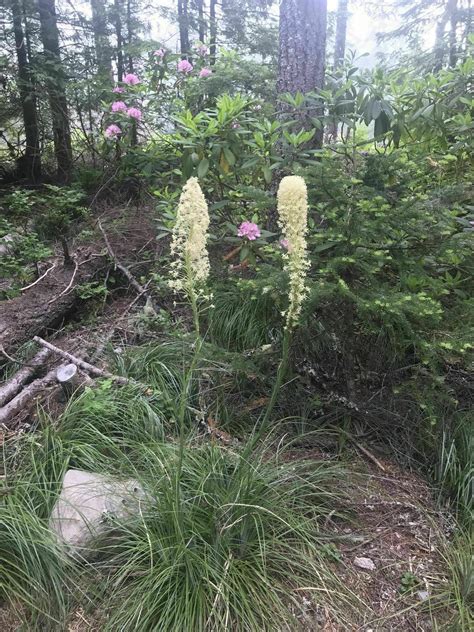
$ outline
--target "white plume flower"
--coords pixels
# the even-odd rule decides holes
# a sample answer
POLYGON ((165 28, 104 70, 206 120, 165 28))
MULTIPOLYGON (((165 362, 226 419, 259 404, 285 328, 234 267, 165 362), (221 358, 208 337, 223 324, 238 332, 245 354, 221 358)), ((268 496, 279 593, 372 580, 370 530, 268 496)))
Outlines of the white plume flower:
POLYGON ((172 264, 170 286, 176 291, 195 292, 200 285, 204 284, 209 274, 210 269, 207 248, 207 232, 209 225, 209 214, 207 204, 197 179, 193 176, 186 183, 181 194, 177 212, 176 222, 172 233, 171 254, 175 259, 172 264))
POLYGON ((282 179, 277 193, 278 205, 278 221, 287 244, 287 252, 283 255, 285 260, 285 268, 289 276, 289 305, 286 315, 286 328, 291 329, 297 324, 303 302, 308 293, 305 285, 306 275, 309 265, 306 240, 308 207, 307 198, 307 188, 304 179, 299 176, 287 176, 282 179))

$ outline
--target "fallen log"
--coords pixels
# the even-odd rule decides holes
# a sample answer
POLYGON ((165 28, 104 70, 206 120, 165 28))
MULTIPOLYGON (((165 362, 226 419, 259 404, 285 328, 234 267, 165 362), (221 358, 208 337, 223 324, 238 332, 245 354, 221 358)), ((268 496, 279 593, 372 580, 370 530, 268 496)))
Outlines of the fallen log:
POLYGON ((34 380, 4 406, 0 410, 0 424, 6 424, 10 421, 37 397, 39 398, 44 393, 45 389, 56 381, 56 367, 47 373, 44 377, 34 380))
POLYGON ((119 269, 129 282, 131 286, 135 289, 139 296, 145 296, 148 302, 152 303, 152 300, 147 288, 142 286, 135 278, 126 266, 119 261, 111 245, 107 235, 99 219, 97 223, 101 232, 109 254, 113 261, 115 268, 119 269))
MULTIPOLYGON (((2 302, 0 308, 0 347, 9 352, 16 350, 20 345, 28 341, 35 335, 39 335, 45 330, 54 328, 73 310, 79 300, 77 295, 69 285, 71 281, 71 270, 58 265, 42 278, 40 282, 32 286, 19 296, 7 301, 2 302)), ((90 249, 81 248, 74 255, 79 262, 74 281, 74 286, 89 282, 98 276, 103 276, 110 267, 110 262, 106 256, 94 254, 90 249)))
POLYGON ((115 375, 105 370, 99 368, 77 357, 66 351, 59 348, 45 340, 37 336, 32 339, 39 344, 74 364, 79 368, 88 373, 96 377, 101 377, 109 379, 119 384, 135 384, 147 388, 146 386, 122 376, 115 375))
POLYGON ((50 354, 50 350, 46 348, 41 348, 39 352, 30 360, 29 359, 28 364, 21 369, 7 381, 4 385, 0 387, 0 407, 9 401, 20 391, 24 384, 32 378, 34 374, 44 363, 50 354))

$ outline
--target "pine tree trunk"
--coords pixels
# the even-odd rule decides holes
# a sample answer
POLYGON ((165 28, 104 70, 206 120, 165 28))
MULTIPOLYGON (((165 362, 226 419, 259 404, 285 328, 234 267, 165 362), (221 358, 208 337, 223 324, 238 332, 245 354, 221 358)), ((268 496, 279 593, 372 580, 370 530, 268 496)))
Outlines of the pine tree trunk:
POLYGON ((133 40, 133 32, 132 15, 131 0, 127 0, 127 4, 126 8, 127 12, 127 33, 128 55, 128 70, 130 73, 134 73, 134 69, 133 56, 131 51, 131 47, 133 40))
POLYGON ((20 175, 27 177, 33 184, 41 178, 41 164, 39 146, 39 140, 36 99, 35 89, 28 58, 26 44, 27 40, 22 21, 22 8, 19 0, 11 0, 12 17, 18 67, 18 86, 22 107, 22 113, 25 131, 26 146, 24 156, 24 164, 20 170, 20 175))
POLYGON ((346 41, 348 10, 348 0, 339 0, 337 12, 336 31, 334 61, 334 67, 337 69, 343 64, 345 55, 346 41))
POLYGON ((106 6, 103 0, 90 0, 92 15, 92 23, 98 76, 103 79, 110 79, 112 75, 112 68, 110 44, 107 31, 107 17, 106 6))
POLYGON ((217 25, 216 8, 217 0, 210 0, 210 21, 209 25, 210 29, 210 65, 214 65, 216 60, 217 44, 217 25))
POLYGON ((179 28, 180 48, 180 52, 183 59, 187 58, 190 52, 189 33, 188 0, 178 0, 177 9, 178 7, 178 20, 179 28))
POLYGON ((196 2, 198 13, 198 26, 199 38, 200 42, 204 44, 206 36, 206 24, 204 16, 204 0, 197 0, 196 2))
POLYGON ((66 183, 70 180, 72 168, 72 150, 65 85, 66 79, 60 54, 59 37, 55 5, 55 0, 38 0, 40 23, 41 38, 43 45, 46 64, 45 69, 48 75, 47 82, 52 119, 55 155, 57 163, 57 177, 60 182, 66 183))
MULTIPOLYGON (((334 56, 334 72, 343 65, 345 55, 346 40, 348 11, 348 0, 339 0, 337 9, 336 30, 334 56)), ((327 135, 330 140, 335 141, 337 137, 338 125, 338 119, 334 115, 334 119, 328 127, 327 135)))
POLYGON ((449 64, 452 68, 456 65, 457 61, 457 43, 456 32, 458 20, 458 13, 457 0, 450 0, 448 7, 450 22, 449 52, 449 64))
MULTIPOLYGON (((279 47, 279 64, 277 88, 280 94, 289 92, 293 94, 300 92, 304 94, 323 87, 325 74, 326 31, 327 21, 327 0, 281 0, 280 6, 279 47)), ((309 115, 302 114, 298 116, 306 129, 313 128, 309 115)), ((313 147, 321 147, 323 130, 319 129, 314 137, 313 147)), ((310 113, 314 116, 321 115, 321 111, 310 113)))
POLYGON ((122 21, 121 0, 114 0, 114 24, 116 40, 116 50, 117 72, 117 78, 118 82, 122 82, 124 74, 123 40, 122 21))

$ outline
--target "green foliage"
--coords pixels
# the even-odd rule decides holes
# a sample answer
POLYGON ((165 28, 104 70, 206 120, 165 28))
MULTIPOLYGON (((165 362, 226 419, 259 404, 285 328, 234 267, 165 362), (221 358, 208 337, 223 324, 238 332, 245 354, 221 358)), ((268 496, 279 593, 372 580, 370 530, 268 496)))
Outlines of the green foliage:
POLYGON ((336 500, 331 482, 338 472, 325 464, 285 464, 264 458, 258 450, 247 455, 232 453, 216 446, 186 447, 180 486, 181 494, 179 505, 171 482, 176 464, 168 452, 155 445, 143 450, 147 469, 138 477, 154 501, 136 520, 112 524, 113 539, 105 538, 97 543, 97 553, 101 558, 95 565, 96 572, 106 574, 108 585, 114 586, 108 606, 110 617, 104 629, 143 630, 166 629, 218 629, 229 626, 237 630, 259 630, 290 623, 289 604, 298 605, 297 593, 291 588, 314 585, 315 573, 330 585, 331 574, 318 552, 317 518, 333 508, 336 500))

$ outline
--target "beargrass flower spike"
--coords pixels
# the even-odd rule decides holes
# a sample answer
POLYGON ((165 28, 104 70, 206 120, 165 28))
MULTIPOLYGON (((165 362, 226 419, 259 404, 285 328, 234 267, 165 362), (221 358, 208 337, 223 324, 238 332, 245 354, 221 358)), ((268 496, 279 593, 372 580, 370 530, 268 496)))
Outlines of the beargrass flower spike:
POLYGON ((305 285, 306 275, 309 264, 306 239, 308 206, 307 201, 307 189, 304 179, 299 176, 288 176, 282 179, 277 193, 278 205, 278 222, 283 234, 283 241, 289 245, 287 252, 283 255, 286 262, 284 266, 289 276, 289 305, 286 315, 286 327, 291 330, 297 324, 303 302, 307 294, 307 290, 305 285))
POLYGON ((186 183, 181 194, 177 212, 176 222, 172 232, 171 253, 175 260, 172 264, 172 279, 169 284, 176 291, 184 291, 189 295, 194 295, 199 292, 199 287, 204 284, 209 274, 209 260, 206 243, 209 218, 208 206, 197 179, 193 176, 186 183))

